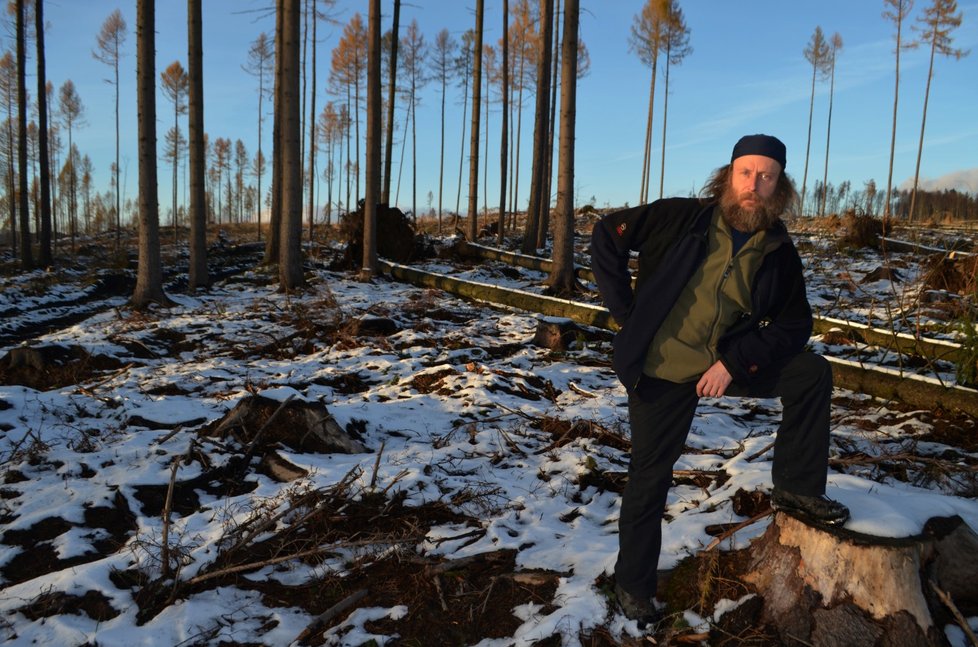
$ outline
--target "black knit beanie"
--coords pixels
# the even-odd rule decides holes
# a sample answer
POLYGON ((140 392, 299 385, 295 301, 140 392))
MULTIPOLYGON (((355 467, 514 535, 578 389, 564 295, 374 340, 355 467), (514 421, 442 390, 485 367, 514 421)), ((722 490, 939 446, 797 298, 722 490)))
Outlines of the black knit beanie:
POLYGON ((743 136, 735 145, 731 158, 731 162, 740 157, 746 155, 761 155, 773 159, 779 163, 783 172, 786 165, 786 148, 783 142, 772 136, 761 134, 743 136))

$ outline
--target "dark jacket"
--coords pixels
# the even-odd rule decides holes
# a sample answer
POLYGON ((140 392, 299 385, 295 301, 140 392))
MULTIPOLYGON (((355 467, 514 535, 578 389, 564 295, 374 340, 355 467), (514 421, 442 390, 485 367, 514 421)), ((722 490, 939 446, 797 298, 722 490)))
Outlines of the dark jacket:
MULTIPOLYGON (((591 243, 592 269, 605 304, 621 328, 614 340, 613 368, 628 391, 633 390, 642 375, 645 357, 654 336, 691 276, 705 258, 707 247, 707 231, 715 206, 693 198, 671 198, 609 214, 594 225, 591 243), (632 289, 628 264, 631 251, 639 252, 636 288, 632 289)), ((717 350, 720 358, 736 382, 749 383, 753 376, 778 360, 801 352, 812 332, 812 316, 805 289, 801 261, 783 223, 779 222, 768 231, 769 239, 781 242, 765 255, 751 285, 751 310, 720 337, 717 350)))

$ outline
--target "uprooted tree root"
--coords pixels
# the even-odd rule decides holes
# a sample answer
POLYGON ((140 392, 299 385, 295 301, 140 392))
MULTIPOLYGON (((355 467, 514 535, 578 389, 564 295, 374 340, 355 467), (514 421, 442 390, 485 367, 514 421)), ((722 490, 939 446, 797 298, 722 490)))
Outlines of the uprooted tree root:
MULTIPOLYGON (((385 204, 378 204, 377 212, 376 235, 377 254, 381 257, 400 263, 408 263, 414 260, 434 255, 433 246, 417 233, 415 222, 396 207, 390 207, 385 204)), ((340 237, 347 242, 347 246, 338 263, 341 268, 356 269, 360 267, 363 259, 364 223, 364 205, 361 201, 356 212, 348 213, 340 219, 340 237)))
POLYGON ((865 248, 880 249, 880 238, 888 235, 891 226, 883 220, 869 215, 861 215, 852 210, 845 214, 842 225, 842 234, 839 239, 839 245, 844 248, 865 248))

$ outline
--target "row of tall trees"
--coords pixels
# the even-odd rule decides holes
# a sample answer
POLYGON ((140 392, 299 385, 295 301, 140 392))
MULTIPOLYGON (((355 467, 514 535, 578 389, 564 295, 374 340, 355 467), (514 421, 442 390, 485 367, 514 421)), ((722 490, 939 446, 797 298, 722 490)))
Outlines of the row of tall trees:
MULTIPOLYGON (((918 216, 917 197, 928 104, 936 56, 960 59, 969 52, 953 47, 952 32, 962 24, 962 14, 958 9, 956 0, 931 0, 912 26, 917 38, 906 38, 905 26, 913 9, 914 0, 883 0, 883 17, 893 23, 895 28, 895 76, 891 139, 886 191, 881 197, 884 218, 888 219, 894 215, 893 165, 895 156, 900 84, 900 70, 901 52, 923 46, 929 47, 929 60, 913 183, 908 206, 903 204, 899 215, 913 221, 918 216)), ((801 193, 801 213, 805 213, 805 202, 808 196, 807 187, 816 81, 825 79, 830 82, 825 158, 822 181, 813 193, 818 202, 811 213, 824 216, 828 199, 828 185, 827 181, 836 67, 837 57, 842 48, 842 37, 837 33, 828 39, 818 25, 802 54, 812 67, 811 94, 808 123, 808 135, 801 193)), ((928 204, 933 205, 935 200, 928 200, 928 204)))
MULTIPOLYGON (((554 225, 554 268, 549 279, 550 289, 556 293, 566 293, 575 290, 573 267, 573 188, 574 168, 573 149, 579 52, 578 40, 579 8, 578 0, 566 0, 564 8, 564 32, 562 42, 560 138, 558 201, 554 225)), ((370 0, 367 92, 368 100, 366 192, 364 207, 364 239, 361 277, 369 278, 377 271, 376 228, 377 208, 383 197, 381 175, 382 163, 380 156, 382 131, 380 98, 382 73, 381 68, 380 0, 370 0)), ((545 136, 548 131, 546 119, 551 107, 548 103, 552 56, 553 0, 541 0, 539 44, 543 50, 538 60, 536 92, 537 98, 530 208, 522 245, 536 248, 537 232, 530 227, 537 206, 542 207, 541 192, 549 145, 545 136)), ((467 235, 474 240, 477 234, 480 122, 483 58, 476 55, 472 70, 472 87, 469 168, 469 199, 467 235)), ((482 37, 484 29, 484 1, 476 0, 473 46, 475 52, 482 51, 482 37)), ((502 77, 508 81, 508 48, 504 48, 502 77)), ((508 32, 508 6, 504 5, 504 32, 508 32)), ((501 229, 505 221, 505 210, 501 207, 498 225, 501 229)), ((500 191, 501 203, 505 203, 505 185, 500 191)), ((507 127, 502 129, 502 142, 508 137, 507 127)), ((508 160, 500 159, 501 169, 506 169, 508 160)), ((509 88, 504 85, 501 92, 508 97, 509 88)), ((549 213, 549 188, 545 197, 549 213)), ((407 48, 412 47, 409 28, 407 48)))
POLYGON ((634 17, 629 42, 630 48, 644 64, 651 68, 651 75, 642 167, 642 174, 639 203, 648 203, 652 180, 653 136, 653 121, 658 72, 660 66, 664 66, 663 110, 660 165, 659 198, 663 197, 665 165, 669 86, 669 74, 672 66, 680 64, 693 50, 689 44, 690 30, 676 0, 647 0, 640 13, 634 17))

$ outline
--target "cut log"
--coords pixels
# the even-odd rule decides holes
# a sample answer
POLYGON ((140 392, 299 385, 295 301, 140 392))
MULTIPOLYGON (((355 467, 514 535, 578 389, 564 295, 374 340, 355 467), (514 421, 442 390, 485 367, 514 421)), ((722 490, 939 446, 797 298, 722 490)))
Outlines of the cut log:
POLYGON ((784 644, 847 645, 943 645, 943 625, 952 622, 947 610, 932 592, 931 581, 947 593, 966 614, 978 611, 978 535, 959 517, 931 519, 920 536, 896 539, 875 537, 839 529, 814 527, 785 514, 777 513, 764 535, 751 544, 751 570, 743 578, 755 587, 764 599, 763 619, 777 630, 784 644))
POLYGON ((596 341, 608 338, 592 329, 583 328, 570 319, 560 318, 539 319, 534 337, 531 343, 540 347, 562 352, 568 350, 574 342, 585 341, 596 341))

